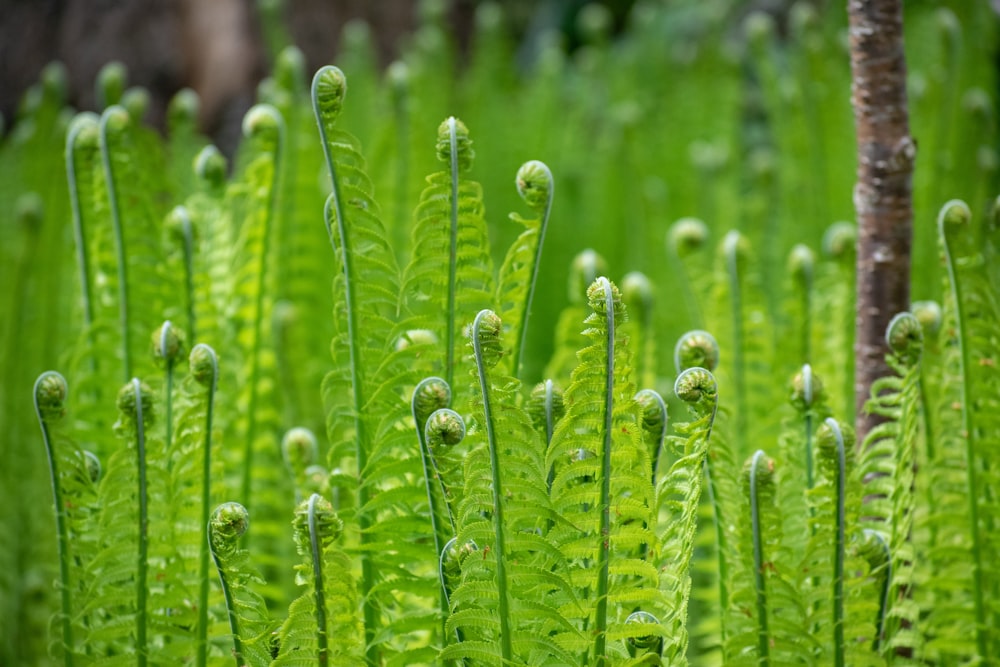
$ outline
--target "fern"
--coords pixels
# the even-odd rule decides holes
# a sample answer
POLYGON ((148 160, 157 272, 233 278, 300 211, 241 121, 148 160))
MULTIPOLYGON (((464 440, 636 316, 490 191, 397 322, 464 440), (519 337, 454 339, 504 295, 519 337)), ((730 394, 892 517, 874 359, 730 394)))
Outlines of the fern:
POLYGON ((561 313, 555 331, 555 349, 552 357, 545 370, 545 376, 566 387, 577 362, 577 352, 588 345, 588 339, 581 333, 579 325, 588 315, 586 301, 586 291, 596 278, 607 273, 607 264, 603 257, 590 248, 579 253, 573 260, 569 274, 569 304, 561 313))
POLYGON ((583 649, 598 664, 610 664, 622 657, 621 646, 608 641, 610 637, 623 637, 626 606, 641 606, 652 612, 662 612, 665 603, 658 589, 656 568, 639 556, 643 545, 655 544, 650 454, 643 445, 639 415, 629 374, 627 347, 620 328, 626 314, 617 288, 604 278, 598 278, 588 291, 588 303, 592 313, 585 322, 591 327, 584 332, 592 344, 581 351, 580 361, 566 394, 567 414, 557 427, 546 457, 555 472, 551 493, 554 504, 560 508, 568 523, 554 528, 553 537, 562 547, 573 568, 571 580, 580 598, 578 628, 594 635, 594 645, 572 646, 577 650, 583 649))
POLYGON ((334 370, 324 379, 323 393, 327 408, 327 431, 332 444, 328 459, 332 469, 353 458, 356 469, 356 500, 351 512, 342 507, 341 513, 348 526, 356 526, 356 543, 347 543, 359 556, 361 572, 359 592, 363 607, 366 661, 377 665, 383 652, 391 658, 420 660, 423 649, 420 638, 408 635, 408 623, 427 614, 421 606, 407 604, 407 599, 434 598, 438 587, 435 569, 425 564, 438 562, 426 538, 425 524, 407 510, 426 499, 426 489, 420 482, 421 459, 407 430, 395 427, 406 419, 407 403, 402 394, 427 367, 415 362, 429 347, 415 340, 399 287, 399 273, 380 220, 362 158, 353 138, 337 130, 335 125, 346 91, 346 80, 338 69, 327 66, 316 73, 311 94, 333 188, 325 212, 328 233, 341 271, 334 285, 335 303, 334 370), (405 588, 415 596, 401 601, 395 591, 405 588))
POLYGON ((350 564, 345 554, 333 545, 342 531, 342 524, 329 502, 316 494, 299 504, 293 523, 296 546, 304 562, 297 566, 297 581, 308 590, 290 606, 288 617, 280 630, 280 652, 272 664, 276 666, 317 664, 323 667, 330 664, 363 665, 362 648, 359 641, 356 585, 350 574, 350 564))
POLYGON ((481 311, 474 322, 471 334, 480 399, 474 409, 475 425, 468 438, 476 442, 466 458, 465 491, 457 513, 459 532, 456 545, 478 545, 483 557, 461 554, 463 547, 446 549, 441 569, 446 573, 460 564, 462 578, 449 595, 451 610, 446 630, 459 633, 462 640, 443 649, 438 660, 468 660, 490 664, 566 664, 574 660, 564 647, 571 635, 576 642, 583 639, 564 617, 565 608, 575 605, 574 594, 565 578, 563 557, 549 533, 549 525, 562 523, 547 492, 544 452, 540 435, 533 430, 528 417, 517 404, 517 381, 498 370, 503 348, 501 319, 491 311, 481 311), (555 634, 555 641, 539 640, 555 634))
POLYGON ((668 614, 664 623, 665 643, 664 652, 669 664, 687 664, 688 638, 688 602, 691 592, 690 566, 694 551, 698 510, 701 498, 702 484, 718 402, 717 386, 711 372, 703 368, 694 367, 683 371, 675 382, 674 393, 688 404, 695 419, 689 423, 677 425, 676 430, 682 436, 675 436, 674 441, 677 457, 669 472, 656 486, 656 505, 659 515, 666 515, 667 527, 659 542, 659 552, 664 560, 660 567, 661 587, 664 591, 668 614))
MULTIPOLYGON (((444 353, 442 377, 450 386, 454 386, 455 365, 462 354, 463 342, 457 332, 461 323, 470 321, 483 306, 491 304, 496 296, 480 184, 462 177, 471 167, 474 154, 468 128, 452 116, 438 127, 437 158, 448 165, 448 170, 427 176, 428 187, 423 191, 415 214, 412 260, 405 273, 404 290, 415 311, 426 318, 430 328, 444 343, 444 353)), ((464 406, 467 398, 456 398, 456 405, 464 406)))
POLYGON ((522 361, 528 338, 528 327, 541 261, 541 256, 554 196, 554 182, 550 169, 543 163, 536 160, 525 163, 518 171, 515 182, 520 196, 537 217, 527 220, 516 214, 510 214, 512 220, 525 226, 525 231, 520 234, 508 251, 500 270, 496 299, 501 311, 500 315, 507 328, 505 335, 513 343, 506 357, 510 360, 507 366, 510 375, 520 378, 522 361))
POLYGON ((219 576, 228 615, 233 646, 232 653, 237 667, 260 667, 270 664, 270 653, 267 648, 269 624, 266 606, 263 597, 253 589, 255 585, 263 582, 251 566, 248 552, 238 547, 237 540, 245 534, 249 527, 249 514, 243 506, 233 501, 217 506, 208 525, 209 544, 219 576))
POLYGON ((993 523, 992 510, 997 495, 990 463, 996 450, 995 395, 995 363, 988 353, 998 317, 996 304, 988 283, 988 272, 983 271, 983 255, 971 229, 971 211, 962 201, 951 201, 942 208, 937 222, 944 248, 959 351, 960 396, 962 423, 961 437, 965 445, 965 463, 969 556, 971 560, 972 617, 968 619, 975 629, 977 653, 982 660, 994 654, 996 639, 996 626, 986 605, 986 596, 995 592, 992 563, 985 556, 989 553, 993 523))

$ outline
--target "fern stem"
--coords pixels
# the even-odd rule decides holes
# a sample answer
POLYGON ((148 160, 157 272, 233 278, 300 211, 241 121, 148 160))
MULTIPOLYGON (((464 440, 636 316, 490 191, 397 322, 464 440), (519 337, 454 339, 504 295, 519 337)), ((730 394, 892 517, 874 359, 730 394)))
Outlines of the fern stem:
POLYGON ((946 264, 955 312, 961 376, 961 407, 964 437, 966 444, 966 474, 969 515, 973 573, 972 589, 974 606, 976 643, 980 658, 985 659, 990 655, 986 631, 987 625, 983 592, 986 586, 983 574, 982 538, 980 533, 978 504, 981 492, 977 477, 977 432, 974 425, 970 405, 972 398, 972 384, 970 373, 973 366, 971 351, 969 346, 970 334, 968 330, 961 282, 958 278, 950 240, 945 226, 970 225, 971 213, 963 201, 953 200, 945 204, 938 217, 938 228, 945 254, 946 264))
POLYGON ((64 664, 68 667, 73 666, 73 645, 70 564, 69 544, 66 513, 59 481, 59 471, 56 453, 49 432, 49 418, 42 406, 42 399, 47 399, 45 408, 61 410, 67 391, 67 384, 62 375, 54 371, 48 371, 38 376, 33 389, 33 402, 47 456, 54 502, 60 575, 61 622, 64 651, 64 664), (46 396, 39 396, 44 392, 46 396))
POLYGON ((893 574, 890 548, 883 537, 877 530, 865 529, 865 534, 873 537, 877 542, 880 549, 882 550, 887 568, 879 599, 879 607, 876 618, 876 627, 875 636, 871 649, 877 653, 880 652, 883 640, 886 617, 889 607, 889 597, 893 574))
POLYGON ((219 576, 229 620, 233 643, 233 656, 237 667, 247 667, 240 632, 239 616, 237 611, 235 598, 220 555, 220 548, 224 547, 227 551, 234 548, 234 540, 244 534, 248 526, 249 514, 241 504, 229 502, 217 507, 208 523, 208 542, 219 576))
POLYGON ((607 664, 606 641, 609 573, 610 499, 611 450, 613 423, 615 328, 615 318, 614 301, 611 285, 607 278, 599 277, 596 284, 603 290, 607 321, 606 373, 604 419, 604 439, 602 449, 600 505, 601 509, 600 524, 600 538, 598 562, 597 602, 595 624, 595 659, 597 667, 603 667, 607 664))
POLYGON ((314 580, 315 606, 317 629, 318 663, 320 667, 328 667, 328 648, 327 625, 322 565, 322 552, 316 525, 316 503, 321 497, 314 492, 308 502, 308 523, 314 580))
POLYGON ((90 263, 86 240, 86 231, 84 225, 76 167, 75 152, 77 139, 83 130, 91 130, 97 123, 93 114, 88 113, 78 116, 67 134, 65 153, 67 177, 75 240, 80 277, 83 309, 83 323, 85 330, 89 331, 93 320, 93 309, 90 288, 90 263))
POLYGON ((144 420, 142 409, 142 391, 140 381, 133 377, 131 384, 135 402, 135 415, 138 481, 139 519, 139 528, 136 587, 137 597, 136 632, 136 655, 138 667, 145 667, 147 660, 147 597, 148 545, 148 494, 146 474, 146 462, 144 420))
POLYGON ((199 344, 191 351, 192 370, 197 380, 202 381, 198 376, 196 360, 202 357, 208 359, 211 377, 203 376, 208 382, 208 393, 206 401, 205 434, 203 444, 201 501, 202 500, 201 538, 199 560, 199 586, 197 646, 196 663, 197 667, 205 667, 207 659, 209 576, 209 529, 211 490, 211 455, 214 401, 217 384, 218 366, 216 354, 212 348, 204 344, 199 344))
POLYGON ((248 506, 251 498, 254 446, 258 423, 256 418, 259 393, 263 331, 265 288, 267 284, 268 268, 267 254, 277 201, 278 181, 281 173, 280 162, 284 141, 284 124, 280 113, 274 108, 268 105, 257 105, 247 112, 244 121, 244 134, 249 134, 256 129, 253 121, 260 119, 259 126, 264 128, 267 121, 261 120, 266 118, 276 127, 277 137, 273 158, 273 181, 267 196, 267 204, 262 235, 262 251, 263 255, 260 259, 260 270, 257 276, 253 321, 253 330, 250 356, 252 365, 250 380, 250 393, 247 408, 248 420, 243 467, 242 492, 242 499, 248 506), (261 114, 255 118, 254 114, 261 114))
POLYGON ((716 474, 713 469, 712 456, 706 456, 704 460, 704 471, 706 479, 706 489, 710 504, 712 508, 716 547, 717 573, 719 596, 720 624, 720 645, 724 647, 727 639, 727 630, 725 617, 729 607, 728 582, 729 573, 728 552, 729 546, 726 537, 722 507, 715 488, 716 474))
POLYGON ((457 124, 455 117, 448 117, 448 124, 450 155, 450 172, 451 182, 449 264, 447 302, 446 311, 446 358, 445 379, 449 386, 453 386, 453 376, 455 337, 455 310, 457 274, 458 201, 459 197, 459 174, 457 124))
POLYGON ((503 664, 510 664, 513 656, 512 641, 510 630, 510 616, 505 558, 506 558, 503 514, 502 489, 498 445, 493 421, 490 397, 490 387, 482 343, 482 323, 485 317, 496 317, 492 310, 481 310, 473 322, 472 337, 474 353, 483 402, 484 420, 490 457, 492 477, 492 490, 494 510, 493 518, 496 546, 497 582, 501 654, 503 664))
POLYGON ((541 220, 532 267, 532 273, 526 297, 523 302, 520 323, 520 330, 519 339, 514 351, 511 369, 513 377, 520 377, 520 366, 527 340, 528 324, 540 267, 540 263, 544 242, 551 211, 554 193, 554 182, 548 166, 538 161, 532 161, 531 165, 542 170, 548 187, 544 210, 541 220))
POLYGON ((844 606, 843 597, 845 541, 846 459, 846 455, 843 435, 837 421, 832 418, 826 418, 825 423, 833 432, 836 442, 837 468, 836 526, 833 583, 833 601, 834 663, 835 667, 844 667, 844 633, 843 622, 844 606))
POLYGON ((767 605, 766 582, 764 572, 763 538, 760 523, 760 512, 758 502, 758 473, 760 462, 765 456, 764 450, 757 450, 752 458, 749 478, 753 549, 754 571, 759 628, 758 637, 759 665, 766 667, 770 666, 770 658, 769 654, 770 640, 767 617, 767 605))
POLYGON ((733 352, 733 374, 735 387, 736 415, 735 423, 736 427, 737 452, 742 453, 745 449, 747 425, 747 407, 745 376, 745 359, 744 355, 742 297, 738 258, 739 252, 738 244, 741 239, 739 232, 731 230, 723 240, 727 272, 729 281, 733 352))
POLYGON ((187 209, 181 205, 174 209, 180 220, 183 245, 182 251, 184 260, 185 285, 188 325, 187 335, 189 341, 196 341, 196 325, 193 258, 194 250, 192 224, 187 209))
POLYGON ((361 393, 359 342, 354 318, 355 303, 353 260, 350 252, 338 177, 331 147, 332 137, 328 137, 319 98, 321 85, 340 86, 341 97, 346 91, 346 80, 338 67, 326 66, 317 71, 311 87, 311 96, 325 158, 331 180, 332 191, 325 204, 324 219, 335 255, 339 241, 340 255, 345 283, 344 301, 347 330, 349 362, 351 371, 352 401, 356 446, 356 457, 359 479, 357 498, 362 578, 360 594, 363 602, 364 630, 367 662, 371 665, 379 664, 379 651, 374 643, 377 620, 377 615, 371 593, 375 583, 374 567, 366 546, 369 541, 370 520, 365 510, 369 500, 369 487, 363 482, 366 473, 369 438, 362 416, 363 400, 361 393), (331 211, 336 219, 336 238, 330 222, 331 211))
POLYGON ((108 126, 112 121, 119 127, 128 122, 127 110, 119 106, 111 106, 101 115, 99 141, 115 241, 119 300, 119 322, 122 336, 123 374, 127 381, 132 375, 131 342, 128 311, 129 303, 129 287, 126 244, 123 230, 115 180, 108 141, 108 126))

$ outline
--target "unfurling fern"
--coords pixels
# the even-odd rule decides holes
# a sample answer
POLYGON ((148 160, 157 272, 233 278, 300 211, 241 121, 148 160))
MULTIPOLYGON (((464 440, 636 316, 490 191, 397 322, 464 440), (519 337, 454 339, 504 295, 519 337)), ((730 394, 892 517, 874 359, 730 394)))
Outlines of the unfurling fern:
POLYGON ((546 457, 554 472, 551 494, 567 523, 554 526, 551 535, 565 553, 571 569, 570 580, 579 598, 579 608, 566 610, 580 632, 593 635, 593 644, 567 643, 567 647, 599 665, 615 664, 627 654, 617 640, 638 636, 625 622, 626 616, 637 606, 658 616, 666 612, 655 563, 660 556, 655 549, 648 561, 641 557, 645 546, 657 544, 655 535, 654 492, 651 477, 651 455, 642 442, 641 418, 629 374, 627 346, 620 327, 626 315, 618 288, 601 276, 588 289, 588 304, 592 313, 585 321, 589 346, 583 349, 565 396, 567 414, 558 425, 546 457))
MULTIPOLYGON (((461 559, 461 580, 449 593, 451 611, 447 625, 449 635, 457 633, 462 640, 443 649, 438 660, 470 660, 480 664, 561 664, 573 662, 571 655, 563 649, 563 637, 571 634, 576 642, 584 639, 564 617, 564 608, 576 605, 572 589, 564 578, 565 566, 561 553, 552 542, 549 526, 563 523, 548 495, 543 441, 518 403, 518 382, 498 370, 503 351, 502 326, 498 315, 486 309, 477 315, 471 331, 479 398, 474 410, 475 425, 468 439, 475 441, 466 459, 465 490, 457 512, 459 531, 455 545, 477 545, 482 557, 468 555, 461 559)), ((446 548, 442 558, 442 574, 452 573, 445 583, 455 580, 455 559, 446 548)))
POLYGON ((521 197, 537 217, 526 219, 517 214, 511 214, 510 218, 526 227, 509 249, 500 270, 496 301, 499 306, 501 318, 506 328, 505 335, 510 342, 510 348, 505 366, 513 377, 521 377, 521 368, 526 346, 528 327, 541 260, 541 256, 554 196, 554 182, 549 168, 542 162, 535 160, 523 164, 516 175, 516 187, 521 197))
POLYGON ((718 393, 715 380, 710 371, 696 366, 683 371, 675 381, 674 393, 688 404, 695 419, 691 422, 678 425, 675 429, 682 435, 672 438, 677 457, 669 472, 656 486, 656 509, 667 524, 659 544, 661 562, 660 586, 664 593, 667 615, 664 621, 665 646, 664 655, 669 665, 686 665, 688 644, 688 605, 691 589, 690 566, 694 551, 699 505, 713 425, 718 407, 718 393))
POLYGON ((232 654, 238 667, 263 667, 270 664, 269 634, 270 628, 266 605, 262 596, 254 588, 263 583, 250 561, 249 553, 238 545, 239 540, 249 529, 249 514, 243 506, 233 501, 221 504, 214 510, 208 528, 209 542, 225 600, 232 640, 232 654))
POLYGON ((340 269, 334 284, 334 338, 331 345, 334 367, 324 380, 323 394, 327 412, 327 433, 332 445, 328 457, 330 468, 343 470, 329 481, 347 485, 355 496, 353 504, 344 502, 347 494, 341 494, 339 514, 345 522, 345 551, 355 551, 360 562, 359 592, 364 615, 364 641, 367 662, 378 665, 384 652, 390 660, 420 662, 434 655, 425 638, 409 632, 413 623, 423 623, 428 616, 424 601, 438 598, 437 559, 424 521, 411 511, 427 502, 419 448, 414 446, 411 430, 396 427, 408 419, 408 391, 427 368, 425 360, 430 347, 416 333, 401 296, 399 272, 372 195, 371 184, 355 139, 336 128, 346 91, 346 79, 336 67, 323 67, 313 79, 312 99, 332 187, 325 213, 328 234, 340 269), (411 595, 399 597, 398 590, 407 590, 411 595))
POLYGON ((469 322, 481 308, 492 304, 496 295, 480 184, 465 177, 471 167, 474 154, 468 128, 459 120, 451 116, 438 127, 437 156, 449 169, 427 176, 428 187, 423 191, 415 213, 412 260, 405 273, 404 292, 413 310, 426 320, 427 326, 444 344, 444 356, 435 360, 435 369, 449 385, 456 388, 456 405, 464 410, 466 386, 455 384, 455 369, 463 354, 464 346, 460 329, 463 324, 469 322))
MULTIPOLYGON (((948 567, 941 551, 944 530, 953 533, 956 522, 939 521, 938 543, 932 548, 931 557, 940 565, 937 580, 928 582, 934 593, 931 612, 937 631, 943 636, 957 630, 955 623, 974 628, 976 656, 985 660, 997 654, 998 626, 995 613, 990 609, 989 600, 997 594, 996 559, 988 557, 997 549, 996 507, 1000 493, 996 470, 990 464, 1000 448, 997 389, 999 385, 994 339, 1000 318, 1000 310, 990 283, 992 267, 987 264, 968 206, 960 201, 950 201, 940 211, 938 225, 948 270, 948 316, 954 323, 953 363, 945 362, 945 380, 959 384, 956 397, 960 405, 961 422, 957 433, 943 431, 949 423, 941 423, 940 432, 949 439, 938 447, 942 474, 954 465, 964 473, 964 487, 935 486, 939 502, 936 515, 941 518, 953 501, 952 489, 964 496, 966 525, 962 526, 961 550, 969 565, 960 569, 948 567), (951 592, 954 587, 972 589, 972 605, 960 603, 951 592), (959 448, 964 444, 964 460, 948 463, 946 448, 949 444, 959 448)), ((928 657, 939 655, 950 660, 971 657, 967 649, 938 642, 938 637, 930 637, 926 646, 928 657)))
POLYGON ((314 664, 324 667, 328 665, 364 665, 363 648, 360 641, 357 592, 348 557, 335 545, 344 526, 329 502, 317 494, 313 494, 296 508, 293 524, 296 548, 305 561, 296 566, 298 583, 307 587, 305 593, 291 604, 288 616, 279 633, 280 650, 273 666, 314 664))

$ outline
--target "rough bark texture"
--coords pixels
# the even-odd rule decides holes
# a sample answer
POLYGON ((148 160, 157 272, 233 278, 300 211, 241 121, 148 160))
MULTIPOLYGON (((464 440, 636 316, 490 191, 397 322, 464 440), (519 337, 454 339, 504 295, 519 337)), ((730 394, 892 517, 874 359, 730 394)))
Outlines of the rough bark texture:
POLYGON ((910 259, 912 238, 912 174, 916 147, 909 133, 906 88, 906 72, 903 45, 902 0, 848 0, 852 85, 852 102, 854 109, 858 157, 857 180, 854 197, 858 225, 856 338, 855 343, 855 421, 858 444, 878 419, 865 414, 862 409, 874 380, 887 374, 885 332, 889 320, 897 313, 909 308, 910 259))

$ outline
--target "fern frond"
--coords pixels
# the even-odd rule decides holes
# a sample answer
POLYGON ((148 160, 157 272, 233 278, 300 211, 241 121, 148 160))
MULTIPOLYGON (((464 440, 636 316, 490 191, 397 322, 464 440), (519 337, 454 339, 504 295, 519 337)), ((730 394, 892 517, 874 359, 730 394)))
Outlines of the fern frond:
POLYGON ((511 214, 509 218, 527 228, 517 238, 508 250, 500 269, 496 299, 506 329, 505 336, 512 341, 507 357, 506 368, 511 376, 520 377, 521 365, 527 340, 528 322, 530 317, 541 260, 541 256, 554 196, 554 182, 550 169, 543 163, 534 159, 522 165, 518 171, 515 181, 518 192, 524 202, 532 209, 535 217, 527 220, 516 214, 511 214))

